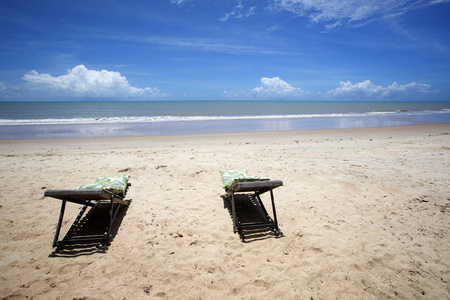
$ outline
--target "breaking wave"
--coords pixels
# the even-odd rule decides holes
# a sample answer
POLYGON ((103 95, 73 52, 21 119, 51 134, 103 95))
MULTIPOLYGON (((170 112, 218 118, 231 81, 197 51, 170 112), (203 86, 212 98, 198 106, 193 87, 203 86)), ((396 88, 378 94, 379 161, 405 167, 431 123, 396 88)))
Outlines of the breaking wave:
POLYGON ((0 126, 23 125, 48 125, 89 124, 125 123, 142 123, 165 122, 178 122, 201 121, 216 121, 239 120, 253 120, 276 119, 300 119, 323 118, 357 117, 372 116, 405 116, 431 114, 444 113, 449 113, 449 110, 444 109, 439 111, 377 111, 362 113, 345 113, 323 114, 304 114, 282 115, 250 115, 228 116, 132 116, 110 117, 80 118, 60 118, 38 119, 0 119, 0 126))

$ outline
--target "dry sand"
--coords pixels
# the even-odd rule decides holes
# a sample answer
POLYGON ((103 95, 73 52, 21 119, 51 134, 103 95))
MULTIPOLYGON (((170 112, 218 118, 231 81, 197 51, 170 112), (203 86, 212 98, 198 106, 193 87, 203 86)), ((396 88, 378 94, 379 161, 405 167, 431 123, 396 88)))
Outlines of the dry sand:
MULTIPOLYGON (((273 299, 450 299, 450 124, 383 128, 316 131, 198 135, 96 139, 0 141, 1 201, 0 238, 0 297, 8 299, 198 299, 273 299), (127 196, 132 202, 121 216, 110 247, 103 253, 92 249, 75 249, 52 258, 52 243, 61 201, 42 197, 46 189, 69 188, 91 182, 96 178, 116 174, 130 174, 132 186, 127 196), (283 180, 284 186, 274 190, 282 238, 266 232, 242 243, 232 229, 232 220, 223 200, 219 169, 247 168, 251 174, 283 180)), ((69 202, 66 212, 65 231, 75 217, 80 206, 69 202)))

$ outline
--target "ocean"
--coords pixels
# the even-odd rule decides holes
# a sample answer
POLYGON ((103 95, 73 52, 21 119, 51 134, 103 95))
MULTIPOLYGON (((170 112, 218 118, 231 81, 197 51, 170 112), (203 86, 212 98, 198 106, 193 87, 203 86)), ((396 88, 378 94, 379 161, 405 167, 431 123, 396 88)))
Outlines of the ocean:
POLYGON ((450 101, 442 102, 423 102, 353 101, 144 101, 86 101, 82 102, 68 101, 62 102, 0 102, 0 139, 43 139, 158 135, 243 132, 301 130, 402 126, 427 123, 450 123, 450 101))

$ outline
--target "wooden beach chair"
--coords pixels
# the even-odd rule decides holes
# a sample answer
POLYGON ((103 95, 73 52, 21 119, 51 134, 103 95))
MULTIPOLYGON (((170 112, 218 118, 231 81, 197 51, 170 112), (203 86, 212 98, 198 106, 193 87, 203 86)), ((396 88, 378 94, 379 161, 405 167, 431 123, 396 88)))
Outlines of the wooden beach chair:
POLYGON ((274 199, 273 189, 284 185, 281 180, 271 180, 267 178, 247 175, 247 170, 225 170, 220 172, 222 177, 223 186, 225 190, 226 194, 221 197, 224 199, 229 199, 231 203, 231 208, 230 208, 233 221, 233 225, 234 233, 238 232, 242 241, 244 241, 244 230, 248 230, 262 228, 270 228, 276 236, 279 236, 280 232, 278 224, 274 199), (237 193, 241 193, 239 196, 245 195, 246 201, 251 203, 251 206, 260 210, 260 218, 257 220, 244 220, 238 214, 236 204, 236 198, 238 197, 237 193), (273 218, 268 213, 262 201, 260 196, 266 192, 270 192, 272 208, 273 218))
POLYGON ((94 184, 83 185, 73 189, 49 190, 45 191, 44 196, 62 200, 61 208, 59 217, 53 242, 53 247, 56 247, 55 253, 63 250, 66 245, 83 244, 89 244, 98 243, 98 248, 103 248, 109 245, 111 230, 115 219, 121 207, 128 206, 130 201, 124 200, 128 189, 132 185, 128 182, 129 178, 128 174, 121 176, 98 178, 94 184), (108 224, 102 234, 91 234, 79 235, 81 227, 83 227, 81 220, 88 207, 94 209, 101 204, 109 205, 106 213, 109 217, 108 224), (78 215, 68 231, 62 240, 58 241, 67 201, 78 204, 83 205, 78 215))

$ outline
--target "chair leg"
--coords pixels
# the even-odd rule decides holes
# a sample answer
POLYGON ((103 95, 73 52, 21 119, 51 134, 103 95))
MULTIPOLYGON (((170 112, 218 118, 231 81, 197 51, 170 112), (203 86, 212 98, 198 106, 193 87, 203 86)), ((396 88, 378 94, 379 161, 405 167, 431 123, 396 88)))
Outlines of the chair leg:
POLYGON ((273 192, 271 189, 270 191, 272 206, 272 208, 274 217, 275 229, 275 233, 277 237, 279 234, 279 229, 277 220, 277 216, 276 212, 274 199, 273 192))
MULTIPOLYGON (((110 236, 113 224, 118 213, 121 208, 122 205, 118 203, 114 203, 114 195, 111 195, 111 199, 109 211, 109 225, 106 229, 106 230, 104 234, 105 245, 104 246, 109 246, 110 242, 110 236)), ((100 245, 101 248, 103 245, 100 245)))
POLYGON ((66 200, 63 200, 61 206, 60 214, 59 217, 58 221, 54 238, 52 247, 56 247, 60 232, 62 224, 62 222, 64 215, 66 203, 66 200))
POLYGON ((114 195, 111 195, 110 201, 109 218, 109 224, 105 232, 105 245, 103 246, 107 246, 109 245, 110 231, 111 230, 114 219, 114 203, 113 198, 114 200, 114 195))
POLYGON ((234 229, 234 233, 238 232, 239 235, 242 241, 243 243, 244 241, 244 235, 242 229, 241 223, 240 222, 239 217, 236 212, 236 208, 234 196, 234 191, 231 195, 232 210, 233 224, 234 229))
POLYGON ((237 229, 237 224, 236 215, 235 206, 234 193, 231 194, 231 198, 230 201, 231 199, 232 210, 233 226, 234 233, 236 233, 237 229))

